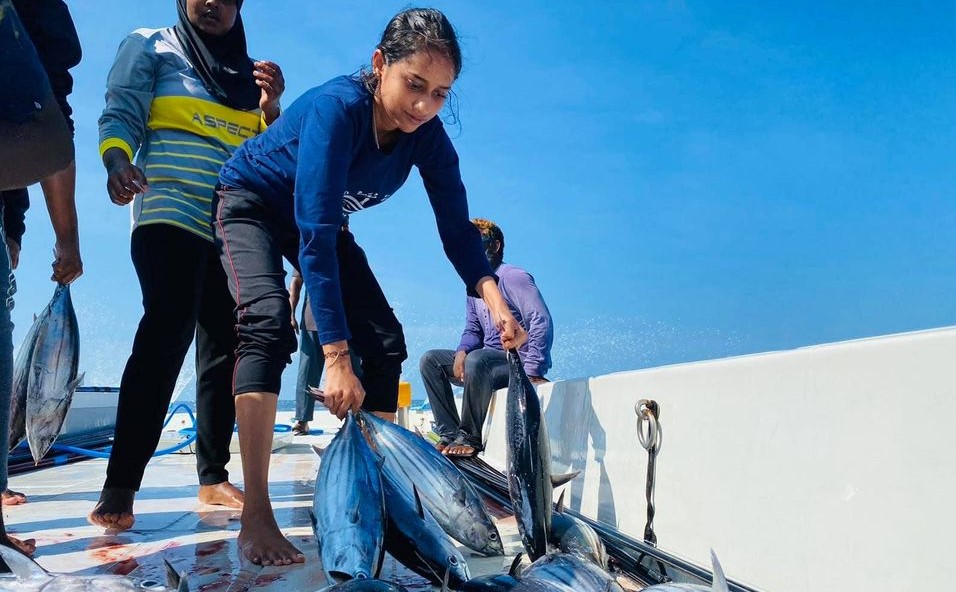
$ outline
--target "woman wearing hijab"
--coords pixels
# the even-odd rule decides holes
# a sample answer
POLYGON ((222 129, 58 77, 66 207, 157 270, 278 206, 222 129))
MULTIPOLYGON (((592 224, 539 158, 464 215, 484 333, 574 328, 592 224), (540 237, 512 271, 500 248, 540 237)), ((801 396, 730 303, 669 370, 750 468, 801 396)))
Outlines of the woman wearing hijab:
POLYGON ((147 462, 157 447, 167 409, 188 347, 196 334, 197 465, 200 502, 242 508, 243 493, 229 483, 226 469, 235 418, 230 379, 235 360, 234 304, 213 241, 210 205, 220 166, 244 140, 261 132, 278 117, 284 79, 277 64, 249 59, 240 11, 243 0, 177 0, 179 21, 173 28, 136 30, 122 42, 107 81, 106 106, 99 121, 100 151, 108 175, 107 188, 111 200, 118 205, 132 204, 131 256, 142 290, 144 311, 121 382, 114 443, 100 500, 89 516, 91 523, 115 530, 128 529, 134 524, 133 501, 141 483, 147 462))

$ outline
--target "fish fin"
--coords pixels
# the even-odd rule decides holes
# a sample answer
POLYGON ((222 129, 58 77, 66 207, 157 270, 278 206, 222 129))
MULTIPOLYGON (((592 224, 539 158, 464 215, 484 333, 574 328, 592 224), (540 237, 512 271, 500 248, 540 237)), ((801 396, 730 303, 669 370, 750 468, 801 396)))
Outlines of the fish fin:
POLYGON ((446 568, 445 573, 442 580, 441 592, 449 592, 448 584, 450 575, 450 568, 446 568))
POLYGON ((327 449, 327 447, 323 448, 316 445, 312 445, 312 448, 314 452, 318 457, 322 458, 327 449))
POLYGON ((508 574, 513 577, 518 578, 520 575, 520 571, 519 569, 523 555, 520 551, 515 557, 509 569, 508 574))
POLYGON ((557 505, 555 509, 558 513, 564 513, 564 498, 566 493, 563 489, 558 500, 557 505))
POLYGON ((0 557, 7 565, 14 576, 21 580, 26 580, 38 578, 52 578, 53 576, 33 560, 12 547, 8 547, 4 545, 0 545, 0 557))
POLYGON ((77 387, 81 386, 85 377, 85 372, 81 372, 72 382, 67 385, 67 391, 71 393, 74 392, 77 387))
POLYGON ((186 572, 177 572, 176 570, 168 560, 164 559, 165 569, 166 567, 167 587, 176 590, 176 592, 189 592, 188 582, 186 576, 186 572))
POLYGON ((413 491, 415 502, 415 509, 420 518, 424 520, 425 516, 424 511, 419 492, 417 486, 413 483, 413 491))
POLYGON ((569 482, 579 475, 581 471, 579 470, 568 473, 552 475, 551 478, 553 488, 554 487, 559 487, 569 482))
POLYGON ((729 592, 729 587, 724 573, 716 555, 713 549, 711 549, 711 554, 713 573, 713 581, 712 588, 713 592, 729 592))

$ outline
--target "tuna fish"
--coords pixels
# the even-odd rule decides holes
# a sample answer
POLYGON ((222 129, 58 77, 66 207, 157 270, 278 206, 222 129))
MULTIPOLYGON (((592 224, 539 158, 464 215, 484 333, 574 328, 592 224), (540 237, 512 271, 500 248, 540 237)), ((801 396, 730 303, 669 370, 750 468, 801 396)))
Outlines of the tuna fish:
MULTIPOLYGON (((568 592, 623 592, 623 589, 609 573, 586 560, 576 556, 558 553, 545 556, 537 560, 522 573, 521 582, 525 582, 530 580, 544 582, 554 586, 558 590, 564 590, 568 592)), ((515 590, 520 591, 517 586, 515 590)))
POLYGON ((189 592, 189 587, 184 573, 180 574, 166 561, 167 582, 165 586, 157 581, 117 575, 85 575, 55 574, 48 572, 32 560, 11 548, 0 545, 0 557, 11 570, 12 575, 0 575, 0 589, 11 592, 162 592, 189 592))
POLYGON ((10 431, 9 448, 12 452, 26 437, 26 409, 28 378, 36 341, 38 324, 35 319, 18 352, 14 369, 10 416, 10 431))
POLYGON ((313 504, 313 524, 320 551, 323 568, 329 581, 341 582, 352 579, 368 579, 376 576, 382 564, 385 519, 380 460, 370 448, 355 418, 349 412, 343 426, 323 453, 315 489, 313 504))
POLYGON ((546 554, 552 518, 552 503, 551 454, 547 430, 537 394, 523 368, 517 350, 509 350, 508 355, 510 374, 506 407, 506 433, 509 457, 508 476, 509 492, 513 509, 525 549, 533 562, 546 554))
POLYGON ((606 570, 608 566, 608 557, 605 545, 593 528, 583 521, 569 514, 564 513, 564 492, 562 492, 557 505, 552 514, 552 525, 549 534, 549 542, 556 548, 565 553, 575 555, 588 560, 606 570))
POLYGON ((365 579, 361 580, 353 580, 341 583, 322 589, 322 592, 408 592, 407 589, 399 585, 384 581, 375 579, 365 579))
POLYGON ((711 555, 713 575, 712 587, 695 584, 673 583, 668 583, 651 586, 645 589, 646 592, 729 592, 729 587, 721 566, 714 551, 711 549, 711 555))
POLYGON ((437 585, 441 584, 446 578, 454 590, 470 578, 470 572, 464 558, 452 541, 422 504, 417 487, 413 486, 413 499, 406 498, 400 489, 391 483, 388 477, 384 475, 383 482, 387 517, 386 528, 385 549, 405 566, 437 585))
POLYGON ((466 582, 456 590, 460 592, 508 592, 518 584, 518 580, 511 576, 506 574, 495 574, 476 577, 466 582))
POLYGON ((418 492, 423 505, 447 534, 476 552, 486 555, 503 555, 503 547, 498 531, 487 512, 477 491, 450 460, 421 438, 399 426, 381 419, 371 413, 359 412, 359 416, 367 428, 376 449, 384 460, 382 470, 387 479, 407 498, 414 498, 413 484, 418 486, 418 492))
POLYGON ((82 381, 83 375, 77 376, 79 357, 79 332, 68 285, 60 285, 56 289, 50 302, 36 320, 36 335, 29 369, 26 400, 26 435, 34 461, 38 463, 48 451, 58 436, 70 406, 75 389, 82 381))

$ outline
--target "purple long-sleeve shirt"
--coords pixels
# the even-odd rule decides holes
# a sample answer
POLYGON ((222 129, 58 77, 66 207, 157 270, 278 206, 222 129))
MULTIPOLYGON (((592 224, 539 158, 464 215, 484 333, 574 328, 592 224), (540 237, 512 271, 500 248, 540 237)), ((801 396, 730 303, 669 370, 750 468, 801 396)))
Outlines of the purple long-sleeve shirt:
MULTIPOLYGON (((503 263, 495 271, 499 279, 498 286, 514 317, 528 333, 528 340, 519 350, 524 368, 528 375, 543 377, 552 365, 550 353, 553 341, 553 327, 551 315, 531 275, 519 267, 503 263)), ((483 299, 468 296, 466 300, 466 318, 465 327, 457 351, 469 352, 484 348, 503 350, 499 332, 483 299)))

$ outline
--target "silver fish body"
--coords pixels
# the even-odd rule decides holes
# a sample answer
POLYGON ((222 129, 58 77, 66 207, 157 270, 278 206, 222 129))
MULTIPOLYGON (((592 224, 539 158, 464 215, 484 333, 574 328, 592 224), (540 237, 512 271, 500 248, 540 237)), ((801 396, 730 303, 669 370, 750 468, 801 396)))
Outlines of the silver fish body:
POLYGON ((72 401, 73 393, 82 380, 82 375, 77 376, 79 357, 79 331, 68 285, 60 285, 56 289, 49 304, 35 321, 37 331, 29 369, 26 402, 26 435, 34 461, 38 463, 48 451, 58 436, 72 401))
POLYGON ((353 580, 340 583, 334 585, 323 589, 321 592, 408 592, 405 587, 385 581, 374 579, 364 579, 360 580, 353 580))
POLYGON ((522 366, 517 352, 513 350, 508 353, 510 373, 506 407, 506 434, 509 458, 508 474, 509 494, 523 544, 530 558, 536 560, 547 552, 547 545, 553 511, 550 444, 546 426, 537 394, 522 366))
POLYGON ((697 584, 679 583, 667 583, 650 586, 644 589, 647 592, 729 592, 729 588, 725 574, 715 552, 711 549, 712 573, 712 585, 709 587, 697 584))
POLYGON ((12 452, 26 437, 26 407, 28 380, 34 350, 36 342, 38 323, 34 322, 31 326, 18 352, 14 368, 10 415, 10 429, 9 448, 12 452))
POLYGON ((0 590, 12 592, 189 592, 189 587, 184 574, 177 574, 167 562, 167 580, 165 584, 152 580, 116 575, 86 575, 54 574, 46 571, 31 559, 8 547, 0 545, 0 556, 13 573, 0 575, 0 590))
POLYGON ((382 467, 383 474, 407 498, 414 497, 413 485, 417 485, 422 503, 446 533, 472 550, 485 555, 503 555, 503 547, 498 531, 486 510, 477 491, 453 463, 422 438, 395 424, 385 421, 370 413, 360 412, 359 416, 367 427, 377 450, 384 460, 382 467))
POLYGON ((623 592, 623 589, 609 573, 589 561, 576 556, 558 553, 547 555, 537 560, 523 572, 521 581, 533 580, 546 582, 568 592, 623 592))
POLYGON ((452 588, 456 589, 470 578, 470 572, 464 557, 428 511, 423 507, 416 487, 413 499, 407 499, 385 474, 383 481, 386 510, 386 528, 385 549, 405 566, 437 585, 441 585, 445 577, 452 588))
POLYGON ((341 582, 353 579, 370 579, 375 577, 382 563, 385 520, 382 484, 378 458, 370 448, 351 412, 323 455, 315 488, 313 503, 313 523, 320 550, 323 568, 329 581, 341 582))
POLYGON ((555 510, 552 515, 552 525, 549 534, 549 542, 563 553, 579 556, 592 562, 603 569, 608 569, 608 557, 606 547, 593 528, 583 521, 573 516, 555 510))

